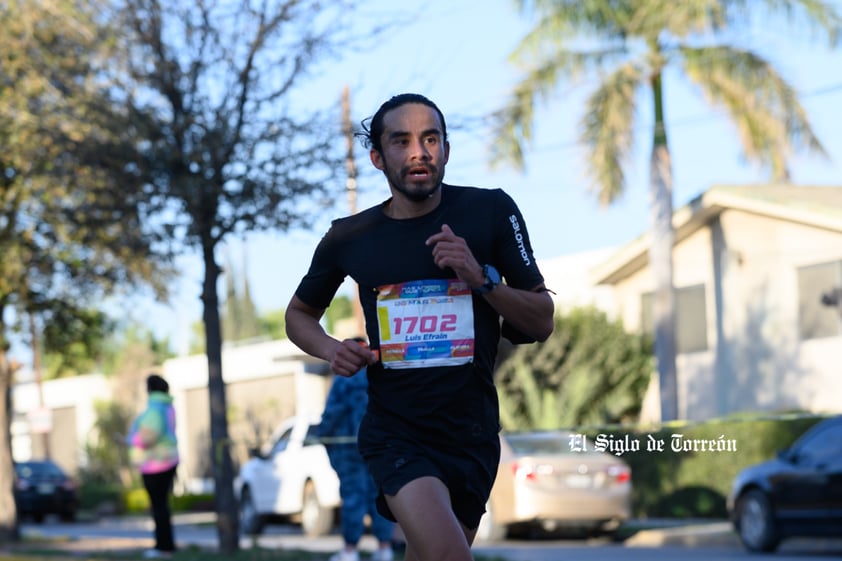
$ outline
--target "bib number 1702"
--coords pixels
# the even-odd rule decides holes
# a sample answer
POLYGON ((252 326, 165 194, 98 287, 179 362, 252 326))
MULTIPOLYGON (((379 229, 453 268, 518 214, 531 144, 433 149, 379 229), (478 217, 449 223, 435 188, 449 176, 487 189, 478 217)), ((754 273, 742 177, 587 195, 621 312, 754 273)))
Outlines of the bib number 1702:
POLYGON ((454 314, 445 314, 441 316, 432 315, 395 317, 392 319, 395 335, 406 335, 416 333, 451 332, 456 330, 456 324, 457 316, 454 314))

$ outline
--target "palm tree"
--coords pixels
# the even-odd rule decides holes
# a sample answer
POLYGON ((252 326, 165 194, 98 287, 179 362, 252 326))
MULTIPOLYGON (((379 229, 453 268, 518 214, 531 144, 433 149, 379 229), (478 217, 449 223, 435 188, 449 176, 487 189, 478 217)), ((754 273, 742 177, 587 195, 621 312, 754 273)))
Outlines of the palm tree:
POLYGON ((537 22, 510 57, 514 62, 524 64, 526 71, 506 106, 496 113, 492 161, 507 161, 520 168, 524 161, 524 145, 532 139, 535 102, 547 100, 562 80, 594 75, 599 83, 587 100, 581 127, 581 142, 587 149, 592 188, 603 206, 612 203, 625 189, 624 165, 633 148, 634 117, 641 102, 652 103, 653 114, 649 188, 651 240, 649 255, 655 283, 653 310, 662 420, 675 420, 678 416, 672 253, 674 242, 671 162, 664 111, 664 72, 674 66, 701 91, 708 102, 723 107, 734 124, 745 156, 770 170, 773 181, 789 181, 788 159, 797 148, 825 155, 793 88, 761 54, 737 45, 735 32, 745 31, 752 18, 782 18, 785 23, 808 27, 835 42, 840 28, 840 12, 829 0, 517 0, 520 10, 536 14, 537 22))

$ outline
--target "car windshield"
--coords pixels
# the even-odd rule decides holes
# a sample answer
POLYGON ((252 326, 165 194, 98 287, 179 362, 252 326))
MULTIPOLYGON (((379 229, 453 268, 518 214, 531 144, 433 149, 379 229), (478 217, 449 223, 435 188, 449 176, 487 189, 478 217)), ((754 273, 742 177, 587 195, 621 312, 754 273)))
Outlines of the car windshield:
POLYGON ((19 476, 25 478, 50 476, 54 477, 63 475, 60 469, 54 464, 46 462, 36 462, 30 463, 21 463, 16 465, 16 470, 19 476))
POLYGON ((834 422, 823 422, 814 427, 797 441, 788 455, 797 462, 803 464, 816 464, 832 462, 842 452, 842 423, 834 422))
POLYGON ((586 446, 582 446, 582 443, 577 441, 576 446, 571 446, 570 435, 566 433, 555 433, 553 434, 528 435, 524 434, 520 435, 514 434, 505 436, 507 442, 515 453, 519 455, 554 455, 577 454, 586 453, 593 450, 592 444, 588 440, 586 446))

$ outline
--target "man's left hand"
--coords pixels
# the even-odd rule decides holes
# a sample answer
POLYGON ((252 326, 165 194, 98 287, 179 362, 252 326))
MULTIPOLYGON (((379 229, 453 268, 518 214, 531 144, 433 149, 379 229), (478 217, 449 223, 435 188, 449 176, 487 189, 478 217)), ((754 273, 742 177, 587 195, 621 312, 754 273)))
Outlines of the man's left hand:
POLYGON ((432 253, 435 264, 442 269, 449 268, 453 270, 459 279, 466 282, 473 288, 481 286, 485 281, 482 267, 473 255, 464 238, 457 236, 447 224, 443 224, 440 232, 435 234, 427 239, 425 244, 432 247, 432 253))

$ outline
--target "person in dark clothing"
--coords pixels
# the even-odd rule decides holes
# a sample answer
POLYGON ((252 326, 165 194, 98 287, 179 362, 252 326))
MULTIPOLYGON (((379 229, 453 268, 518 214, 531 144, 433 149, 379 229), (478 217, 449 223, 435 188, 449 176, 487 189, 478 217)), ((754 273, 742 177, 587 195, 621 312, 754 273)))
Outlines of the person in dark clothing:
MULTIPOLYGON (((359 451, 356 442, 359 426, 366 409, 368 384, 366 372, 364 368, 353 377, 335 377, 330 388, 321 420, 316 431, 317 436, 323 439, 332 466, 338 475, 342 502, 340 516, 344 546, 342 550, 331 557, 331 561, 359 561, 358 544, 364 532, 364 516, 370 516, 371 532, 378 541, 378 549, 372 554, 372 561, 393 561, 392 541, 394 524, 378 513, 376 508, 377 488, 359 451)), ((364 343, 363 338, 357 338, 357 342, 364 343)))
POLYGON ((335 220, 317 247, 310 266, 286 309, 287 336, 305 352, 329 362, 334 374, 352 376, 367 366, 370 400, 359 431, 358 446, 378 487, 378 508, 383 515, 399 524, 406 540, 407 561, 471 561, 471 547, 495 478, 500 457, 498 401, 493 379, 493 367, 501 334, 516 344, 544 340, 552 333, 554 306, 535 261, 525 222, 514 201, 502 190, 443 184, 444 171, 450 152, 444 116, 433 102, 419 94, 401 94, 390 99, 377 110, 364 134, 373 166, 384 173, 392 196, 386 201, 352 216, 335 220), (319 321, 347 276, 357 282, 371 348, 362 347, 352 339, 338 340, 326 332, 319 321))

